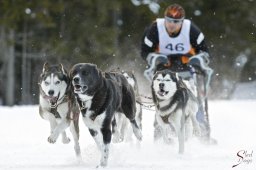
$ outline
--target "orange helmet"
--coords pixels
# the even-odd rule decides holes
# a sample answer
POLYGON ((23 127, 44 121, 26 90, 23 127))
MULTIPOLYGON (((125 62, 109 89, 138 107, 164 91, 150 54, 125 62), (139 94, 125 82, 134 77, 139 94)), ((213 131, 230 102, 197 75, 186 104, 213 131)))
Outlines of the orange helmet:
POLYGON ((185 11, 182 6, 181 6, 177 4, 173 4, 173 5, 168 6, 165 11, 164 14, 165 17, 176 19, 184 19, 185 15, 185 11))

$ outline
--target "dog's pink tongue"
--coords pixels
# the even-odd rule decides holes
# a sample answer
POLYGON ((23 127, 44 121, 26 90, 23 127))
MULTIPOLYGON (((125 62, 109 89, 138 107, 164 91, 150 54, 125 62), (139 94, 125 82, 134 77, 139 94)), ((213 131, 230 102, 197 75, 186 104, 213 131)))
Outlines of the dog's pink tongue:
POLYGON ((51 97, 49 100, 51 104, 55 104, 57 101, 57 97, 51 97))
POLYGON ((158 91, 158 94, 162 96, 165 94, 165 91, 158 91))

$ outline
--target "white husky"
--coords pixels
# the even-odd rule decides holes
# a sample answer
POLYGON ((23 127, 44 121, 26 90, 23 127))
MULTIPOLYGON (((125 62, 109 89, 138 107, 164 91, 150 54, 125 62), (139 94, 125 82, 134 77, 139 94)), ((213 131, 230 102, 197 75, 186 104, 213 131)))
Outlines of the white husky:
POLYGON ((39 112, 41 117, 46 120, 50 121, 50 126, 51 132, 48 138, 48 143, 55 143, 57 139, 60 134, 62 135, 62 143, 69 143, 70 141, 66 134, 65 129, 70 126, 70 129, 74 139, 76 157, 80 157, 79 134, 79 128, 78 124, 79 120, 79 109, 74 98, 71 93, 69 86, 69 79, 67 73, 64 69, 62 64, 50 66, 48 63, 45 63, 41 74, 39 80, 40 97, 39 98, 39 112))

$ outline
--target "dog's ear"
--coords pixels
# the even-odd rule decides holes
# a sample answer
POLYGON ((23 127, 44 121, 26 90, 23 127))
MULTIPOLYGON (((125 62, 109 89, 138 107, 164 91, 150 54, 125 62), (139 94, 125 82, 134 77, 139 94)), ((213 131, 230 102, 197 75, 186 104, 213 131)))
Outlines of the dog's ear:
POLYGON ((155 80, 157 76, 160 72, 161 71, 156 71, 153 76, 153 80, 155 80))
POLYGON ((177 83, 179 80, 179 78, 178 73, 170 72, 169 73, 170 75, 172 80, 177 83))
POLYGON ((64 68, 64 66, 60 63, 58 66, 58 71, 60 71, 63 79, 64 80, 69 84, 70 80, 70 79, 67 72, 64 68))
POLYGON ((43 66, 42 73, 40 74, 40 78, 38 80, 38 84, 40 84, 42 79, 45 75, 45 72, 49 69, 49 65, 48 62, 45 62, 43 66))
POLYGON ((102 79, 104 77, 105 79, 105 72, 104 72, 100 70, 98 72, 100 78, 102 79))
POLYGON ((59 67, 60 71, 66 76, 68 76, 67 73, 64 68, 62 64, 60 62, 59 67))
POLYGON ((43 72, 42 70, 43 73, 48 70, 49 70, 49 63, 47 62, 45 62, 43 66, 43 72))
POLYGON ((69 71, 68 75, 71 80, 72 78, 73 71, 74 69, 74 65, 69 71))
POLYGON ((41 79, 43 76, 44 78, 45 72, 49 70, 49 63, 47 62, 45 62, 43 66, 43 69, 41 74, 40 75, 41 79))
POLYGON ((178 73, 175 73, 175 76, 178 83, 179 79, 178 73))
POLYGON ((136 79, 134 72, 132 72, 131 76, 135 81, 136 79))

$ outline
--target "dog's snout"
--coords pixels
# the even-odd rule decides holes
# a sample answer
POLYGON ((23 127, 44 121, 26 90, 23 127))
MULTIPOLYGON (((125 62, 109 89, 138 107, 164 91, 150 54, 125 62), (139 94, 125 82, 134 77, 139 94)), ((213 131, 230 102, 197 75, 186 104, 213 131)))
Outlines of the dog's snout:
POLYGON ((54 90, 49 90, 48 93, 51 97, 52 96, 54 95, 54 90))
POLYGON ((159 86, 161 89, 164 88, 164 83, 160 83, 159 86))
POLYGON ((79 83, 79 79, 80 78, 76 77, 73 79, 75 83, 79 83))

